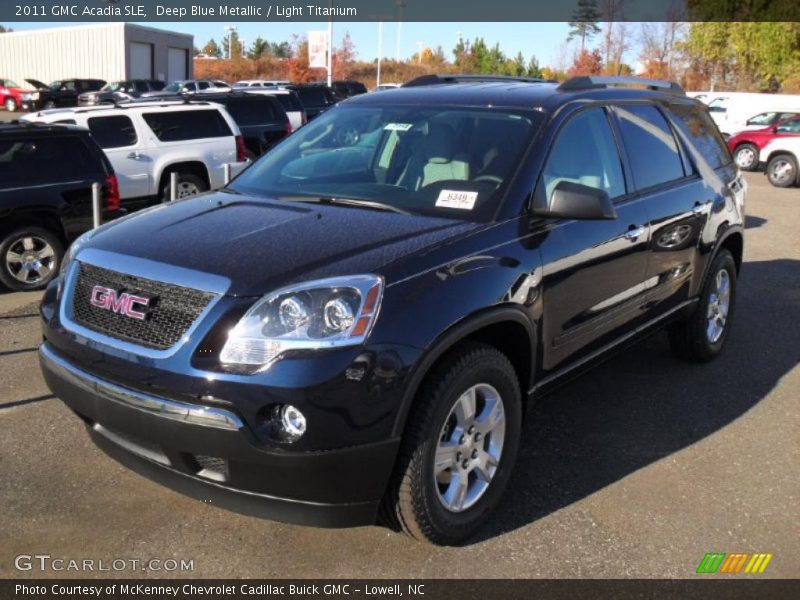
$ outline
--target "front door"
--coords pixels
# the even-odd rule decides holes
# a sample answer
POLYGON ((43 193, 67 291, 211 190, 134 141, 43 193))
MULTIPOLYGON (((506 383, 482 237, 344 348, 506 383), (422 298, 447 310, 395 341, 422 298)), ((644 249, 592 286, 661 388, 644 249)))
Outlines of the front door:
POLYGON ((536 191, 537 196, 549 199, 555 187, 562 179, 605 190, 615 204, 617 218, 613 220, 557 220, 545 226, 550 228, 541 246, 544 273, 543 290, 544 297, 542 367, 549 372, 557 370, 619 336, 643 316, 643 307, 649 285, 645 272, 649 232, 647 214, 643 203, 629 192, 623 172, 619 152, 606 109, 601 106, 578 110, 561 128, 553 144, 536 191))

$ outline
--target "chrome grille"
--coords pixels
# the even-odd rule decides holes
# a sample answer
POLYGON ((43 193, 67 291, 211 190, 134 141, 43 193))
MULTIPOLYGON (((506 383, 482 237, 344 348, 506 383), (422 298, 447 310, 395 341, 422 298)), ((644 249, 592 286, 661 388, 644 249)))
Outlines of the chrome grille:
POLYGON ((163 350, 174 346, 192 325, 214 297, 211 293, 125 274, 84 263, 80 263, 72 299, 72 318, 82 326, 115 338, 150 348, 163 350), (92 289, 97 285, 113 289, 120 293, 124 292, 149 296, 152 300, 145 320, 134 319, 90 304, 92 289))

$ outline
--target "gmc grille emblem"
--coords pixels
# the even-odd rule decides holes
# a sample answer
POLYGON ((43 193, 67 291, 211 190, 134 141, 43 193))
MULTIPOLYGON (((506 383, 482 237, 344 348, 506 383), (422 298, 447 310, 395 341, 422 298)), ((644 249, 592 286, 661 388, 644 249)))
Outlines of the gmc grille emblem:
POLYGON ((108 310, 121 315, 143 321, 147 318, 147 309, 150 305, 152 298, 118 291, 114 289, 98 285, 93 287, 91 294, 90 303, 94 306, 104 310, 108 310))

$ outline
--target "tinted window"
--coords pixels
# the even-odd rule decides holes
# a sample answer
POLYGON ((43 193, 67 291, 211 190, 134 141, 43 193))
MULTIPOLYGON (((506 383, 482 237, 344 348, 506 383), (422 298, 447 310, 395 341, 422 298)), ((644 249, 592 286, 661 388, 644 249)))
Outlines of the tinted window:
POLYGON ((36 139, 16 140, 0 140, 0 188, 70 181, 87 177, 100 175, 103 169, 99 160, 78 136, 60 136, 36 139))
POLYGON ((197 86, 199 89, 200 90, 204 90, 209 88, 210 86, 209 82, 203 81, 199 82, 198 82, 197 86))
POLYGON ((700 156, 714 169, 730 163, 732 159, 727 146, 710 116, 702 106, 690 104, 676 104, 670 105, 670 110, 677 119, 676 123, 680 131, 690 139, 700 156))
POLYGON ((637 190, 647 188, 681 178, 685 175, 680 153, 671 129, 660 111, 653 106, 627 105, 617 107, 622 137, 628 156, 637 190))
POLYGON ((625 194, 624 179, 616 145, 604 109, 596 108, 583 111, 573 118, 561 129, 548 157, 542 177, 542 183, 548 202, 557 184, 562 181, 570 181, 606 191, 611 199, 625 194))
POLYGON ((356 95, 360 94, 367 93, 367 87, 362 83, 358 82, 355 82, 348 84, 349 91, 352 95, 356 95))
POLYGON ((106 117, 92 117, 88 119, 88 127, 101 148, 108 149, 135 145, 137 142, 137 135, 133 124, 130 118, 126 116, 110 116, 106 117))
POLYGON ((274 96, 279 102, 281 104, 285 111, 290 112, 294 111, 298 112, 302 110, 302 106, 296 94, 292 93, 287 94, 278 94, 274 96))
POLYGON ((141 93, 149 91, 149 88, 147 83, 142 81, 135 81, 134 84, 133 88, 136 92, 141 93))
POLYGON ((302 104, 306 106, 323 106, 331 103, 324 89, 320 87, 306 87, 304 88, 298 88, 296 92, 302 104))
POLYGON ((143 118, 159 140, 167 142, 219 137, 224 137, 234 135, 218 110, 192 110, 184 111, 153 113, 143 113, 143 118))
POLYGON ((263 124, 281 120, 276 113, 276 108, 272 101, 267 97, 254 97, 250 98, 230 98, 226 104, 226 108, 238 125, 242 126, 263 124))
POLYGON ((775 129, 776 133, 789 133, 796 134, 800 133, 800 118, 785 121, 778 125, 775 129))
POLYGON ((156 81, 150 81, 149 84, 150 89, 154 91, 160 91, 164 89, 166 85, 163 81, 159 81, 155 80, 156 81))

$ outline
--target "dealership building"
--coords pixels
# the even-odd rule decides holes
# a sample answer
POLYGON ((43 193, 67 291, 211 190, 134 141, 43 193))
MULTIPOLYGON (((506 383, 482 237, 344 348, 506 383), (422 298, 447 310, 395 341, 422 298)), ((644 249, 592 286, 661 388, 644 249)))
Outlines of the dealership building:
POLYGON ((158 79, 168 82, 193 77, 193 36, 130 23, 109 23, 70 27, 19 31, 0 34, 0 77, 10 79, 22 85, 26 79, 34 79, 47 83, 57 80, 74 78, 101 79, 109 82, 135 78, 158 79))

